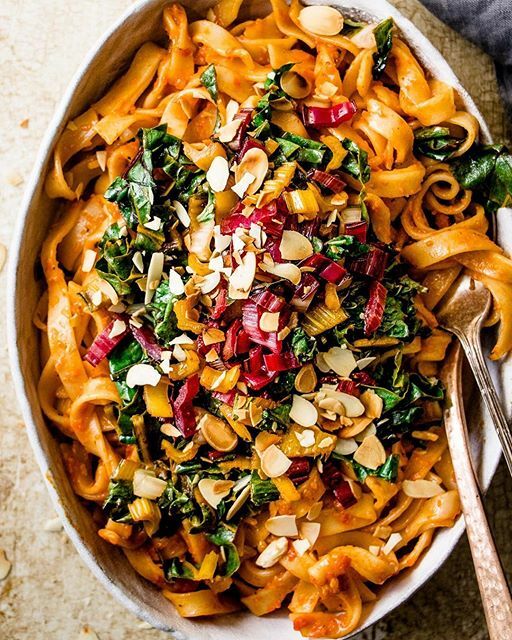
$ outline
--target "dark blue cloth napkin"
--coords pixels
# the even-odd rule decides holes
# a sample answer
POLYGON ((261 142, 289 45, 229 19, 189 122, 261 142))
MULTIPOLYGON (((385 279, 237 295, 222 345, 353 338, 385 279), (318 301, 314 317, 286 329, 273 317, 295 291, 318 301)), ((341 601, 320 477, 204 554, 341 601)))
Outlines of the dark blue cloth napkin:
POLYGON ((497 76, 503 98, 507 107, 509 114, 512 118, 512 0, 422 0, 423 4, 436 16, 489 54, 495 61, 497 76))

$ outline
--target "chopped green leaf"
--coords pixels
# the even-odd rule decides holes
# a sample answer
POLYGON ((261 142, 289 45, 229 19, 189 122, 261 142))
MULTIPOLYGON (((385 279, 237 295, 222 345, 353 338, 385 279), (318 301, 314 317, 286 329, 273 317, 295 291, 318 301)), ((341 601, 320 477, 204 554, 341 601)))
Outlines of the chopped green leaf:
POLYGON ((452 156, 459 148, 464 141, 463 139, 452 136, 448 128, 439 126, 423 127, 414 131, 414 136, 415 140, 414 145, 415 152, 425 156, 431 158, 441 161, 449 160, 452 156))
POLYGON ((290 424, 290 418, 289 416, 291 408, 291 404, 281 404, 272 409, 264 409, 262 413, 262 418, 257 427, 262 430, 275 432, 284 431, 287 429, 290 424))
POLYGON ((216 69, 214 64, 210 64, 201 75, 200 78, 201 83, 207 90, 213 100, 217 103, 218 97, 218 93, 217 80, 216 69))
POLYGON ((394 23, 392 18, 388 18, 380 23, 373 31, 377 47, 377 51, 373 55, 373 62, 374 62, 372 71, 374 80, 379 79, 385 70, 392 47, 392 32, 394 23))
POLYGON ((316 338, 308 335, 301 326, 295 329, 294 329, 291 335, 291 345, 293 353, 299 362, 303 363, 310 362, 315 356, 318 350, 316 338))
POLYGON ((348 138, 346 138, 342 141, 342 145, 348 152, 342 162, 341 169, 356 179, 363 184, 370 180, 371 171, 368 162, 368 153, 362 149, 354 142, 348 138))
POLYGON ((262 505, 279 499, 279 492, 271 479, 261 479, 256 471, 254 471, 251 476, 251 502, 257 507, 262 505))

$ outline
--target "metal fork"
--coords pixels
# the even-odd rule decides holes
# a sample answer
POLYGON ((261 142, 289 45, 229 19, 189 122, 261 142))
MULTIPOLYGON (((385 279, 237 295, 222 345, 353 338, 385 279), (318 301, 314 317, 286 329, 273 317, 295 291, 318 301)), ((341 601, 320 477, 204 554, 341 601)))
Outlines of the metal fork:
POLYGON ((463 275, 452 287, 445 298, 441 308, 435 313, 439 322, 444 328, 457 336, 463 348, 488 411, 494 424, 509 471, 512 476, 512 433, 503 411, 482 352, 480 334, 482 325, 488 314, 491 301, 491 296, 487 288, 467 275, 463 275))

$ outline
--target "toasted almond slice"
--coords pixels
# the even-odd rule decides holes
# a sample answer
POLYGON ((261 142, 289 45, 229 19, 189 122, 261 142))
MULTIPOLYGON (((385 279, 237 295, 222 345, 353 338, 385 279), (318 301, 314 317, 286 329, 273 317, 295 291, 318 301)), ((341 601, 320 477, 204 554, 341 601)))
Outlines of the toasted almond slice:
POLYGON ((364 406, 359 399, 354 396, 347 394, 343 392, 337 392, 337 397, 342 403, 345 408, 345 415, 350 418, 355 417, 361 416, 364 412, 364 406))
POLYGON ((111 330, 108 337, 112 339, 122 334, 126 329, 126 324, 123 320, 115 319, 111 330))
POLYGON ((112 285, 108 282, 106 280, 100 279, 98 283, 98 286, 102 293, 110 300, 112 304, 117 304, 119 301, 119 297, 116 291, 112 285))
POLYGON ((94 267, 97 257, 97 253, 93 250, 87 249, 84 254, 82 266, 82 271, 85 273, 89 273, 94 267))
POLYGON ((280 537, 270 543, 263 551, 255 561, 256 565, 263 568, 269 568, 273 566, 284 556, 288 549, 288 539, 285 537, 280 537))
POLYGON ((262 184, 268 172, 269 166, 267 153, 262 149, 256 147, 248 150, 244 155, 240 163, 235 170, 235 179, 237 183, 240 182, 244 175, 248 173, 254 176, 254 180, 248 185, 247 193, 251 195, 257 192, 262 184))
POLYGON ((225 335, 223 331, 214 327, 209 327, 203 332, 202 337, 205 345, 209 346, 213 344, 217 344, 225 341, 225 335))
POLYGON ((306 539, 299 539, 292 542, 292 546, 296 553, 298 557, 302 557, 310 547, 311 546, 308 540, 306 539))
POLYGON ((304 236, 299 232, 291 230, 284 230, 279 247, 282 259, 296 261, 305 259, 313 254, 313 247, 309 239, 304 236))
POLYGON ((259 324, 259 328, 263 331, 268 332, 277 332, 279 325, 279 320, 280 316, 279 312, 272 313, 270 312, 263 312, 260 318, 259 324))
POLYGON ((334 444, 334 438, 333 436, 329 436, 324 438, 318 443, 318 448, 320 449, 324 449, 330 447, 334 444))
POLYGON ((260 264, 261 269, 266 272, 289 281, 296 285, 300 283, 302 275, 298 266, 291 263, 277 263, 273 265, 260 264))
POLYGON ((220 283, 221 275, 219 271, 215 271, 211 273, 204 276, 202 281, 199 285, 199 289, 200 289, 203 295, 210 293, 215 290, 220 283))
POLYGON ((324 358, 324 353, 317 353, 316 358, 315 356, 315 361, 318 368, 322 373, 328 373, 330 369, 329 364, 328 366, 324 358))
POLYGON ((256 178, 254 175, 247 171, 247 172, 243 174, 240 178, 231 188, 240 198, 243 198, 247 190, 251 184, 255 182, 256 178))
POLYGON ((371 435, 365 438, 354 454, 354 460, 360 464, 370 469, 375 470, 385 462, 386 458, 386 452, 380 440, 374 435, 371 435))
POLYGON ((303 538, 307 539, 312 547, 313 547, 317 540, 318 539, 321 527, 320 523, 316 522, 302 522, 299 527, 300 534, 303 538))
POLYGON ((376 357, 372 356, 371 357, 367 357, 363 358, 357 360, 357 366, 360 371, 376 360, 376 357))
POLYGON ((161 223, 161 219, 159 217, 155 216, 154 218, 142 225, 146 228, 154 231, 158 231, 160 228, 161 223))
POLYGON ((379 396, 372 389, 368 389, 363 393, 361 394, 360 399, 365 408, 365 415, 374 419, 380 418, 382 414, 383 408, 383 399, 379 396))
POLYGON ((361 432, 353 436, 357 443, 358 442, 363 442, 365 438, 372 435, 376 435, 377 431, 376 429, 376 425, 372 422, 370 422, 361 432))
POLYGON ((318 418, 318 412, 313 403, 301 396, 293 394, 292 405, 290 412, 290 419, 292 420, 301 426, 308 427, 316 425, 318 418))
POLYGON ((301 446, 305 448, 310 447, 315 445, 315 432, 310 429, 306 429, 301 432, 295 432, 295 435, 301 446))
POLYGON ((235 137, 242 123, 242 119, 238 118, 227 123, 223 126, 218 129, 217 134, 218 140, 223 143, 227 143, 232 141, 235 137))
POLYGON ((214 192, 220 192, 224 190, 227 184, 229 177, 229 165, 227 160, 222 156, 216 156, 213 160, 206 174, 206 180, 214 192))
POLYGON ((126 384, 131 388, 138 386, 143 386, 147 385, 151 386, 155 386, 160 382, 161 374, 152 366, 148 364, 136 364, 128 370, 126 378, 126 384))
POLYGON ((168 283, 169 287, 169 292, 174 295, 183 295, 185 292, 185 287, 181 276, 177 273, 175 269, 171 269, 169 272, 169 279, 168 283))
POLYGON ((153 297, 156 287, 159 283, 162 275, 164 262, 164 252, 156 252, 152 254, 150 264, 149 264, 145 294, 144 304, 149 304, 153 297), (156 286, 153 286, 155 282, 156 286))
POLYGON ((354 355, 350 349, 338 347, 333 347, 323 354, 324 361, 331 369, 340 376, 344 377, 348 377, 356 367, 357 365, 354 355))
POLYGON ((387 555, 400 543, 402 539, 402 535, 397 532, 391 534, 386 543, 382 549, 382 554, 387 555))
POLYGON ((372 552, 372 555, 377 556, 379 555, 381 547, 377 545, 370 545, 368 549, 371 554, 372 552))
POLYGON ((406 495, 412 498, 430 498, 443 493, 443 490, 436 482, 419 478, 418 480, 404 480, 402 484, 402 489, 406 495))
POLYGON ((289 468, 292 462, 275 444, 272 444, 263 451, 260 456, 261 462, 261 470, 270 478, 276 478, 284 475, 289 468))
POLYGON ((160 427, 160 431, 165 435, 169 437, 178 437, 182 436, 182 434, 177 427, 169 423, 165 423, 160 427))
POLYGON ((250 496, 251 490, 250 484, 241 491, 232 505, 228 511, 226 515, 226 520, 230 520, 240 509, 245 503, 250 496))
POLYGON ((174 338, 168 343, 169 345, 182 344, 186 344, 190 345, 195 343, 194 342, 189 336, 184 333, 179 335, 174 338))
POLYGON ((142 254, 140 251, 136 251, 132 257, 132 261, 134 265, 141 274, 144 270, 144 266, 142 254))
POLYGON ((298 536, 298 532, 296 520, 296 515, 279 515, 268 519, 265 523, 266 529, 272 534, 278 536, 294 537, 298 536))
POLYGON ((355 45, 362 49, 370 49, 376 46, 376 43, 374 31, 375 27, 377 26, 376 23, 371 23, 366 25, 361 29, 359 30, 353 35, 350 38, 355 45))
POLYGON ((303 8, 299 13, 298 19, 303 29, 308 32, 322 36, 333 36, 339 34, 343 28, 344 21, 341 13, 332 7, 321 5, 312 5, 303 8))
POLYGON ((252 252, 247 252, 244 257, 241 264, 234 270, 229 280, 229 296, 233 299, 246 299, 248 296, 255 277, 256 269, 256 255, 252 252))
POLYGON ((191 222, 190 217, 184 205, 177 200, 174 200, 172 204, 176 212, 177 217, 184 227, 188 228, 191 222))
POLYGON ((315 370, 312 364, 307 364, 302 367, 297 375, 295 379, 294 385, 296 390, 300 393, 310 393, 314 391, 316 387, 317 383, 317 378, 315 370))
POLYGON ((216 509, 222 500, 229 494, 234 483, 222 480, 216 480, 212 478, 202 478, 198 484, 198 488, 201 494, 209 505, 216 509))

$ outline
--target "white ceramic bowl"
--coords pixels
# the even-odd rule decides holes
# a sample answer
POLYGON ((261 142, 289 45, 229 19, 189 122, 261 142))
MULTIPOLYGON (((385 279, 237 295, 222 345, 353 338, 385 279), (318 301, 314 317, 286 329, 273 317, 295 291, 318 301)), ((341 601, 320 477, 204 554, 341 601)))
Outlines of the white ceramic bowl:
MULTIPOLYGON (((139 46, 148 39, 160 40, 163 36, 160 18, 164 0, 141 0, 131 7, 91 51, 76 74, 58 108, 44 139, 27 189, 12 246, 9 282, 9 345, 14 380, 30 440, 53 502, 67 532, 85 563, 110 592, 131 611, 159 629, 173 631, 177 638, 194 638, 236 640, 243 635, 245 640, 259 640, 263 637, 289 640, 298 638, 284 612, 260 619, 244 613, 202 621, 181 619, 157 589, 134 572, 120 551, 100 539, 97 535, 91 517, 72 490, 63 467, 58 447, 41 413, 36 390, 39 373, 37 332, 31 321, 42 286, 35 276, 40 247, 57 206, 44 193, 43 184, 54 146, 68 120, 80 113, 105 92, 106 88, 126 65, 139 46)), ((344 14, 379 21, 391 15, 423 65, 435 76, 456 87, 467 109, 480 120, 484 141, 490 141, 488 129, 475 105, 440 54, 418 30, 385 0, 331 0, 320 4, 330 4, 341 9, 344 14)), ((454 548, 465 527, 460 518, 454 527, 437 533, 431 546, 412 570, 403 573, 382 589, 378 600, 365 616, 357 632, 374 623, 407 599, 438 569, 454 548)), ((480 413, 478 399, 473 396, 471 404, 471 431, 482 487, 487 488, 498 464, 500 451, 492 425, 480 413)), ((182 0, 192 18, 200 17, 213 2, 209 0, 182 0)), ((243 10, 246 16, 259 17, 270 9, 265 2, 246 0, 243 10)), ((503 384, 503 376, 510 378, 511 366, 506 364, 493 372, 502 389, 512 386, 503 384)))

